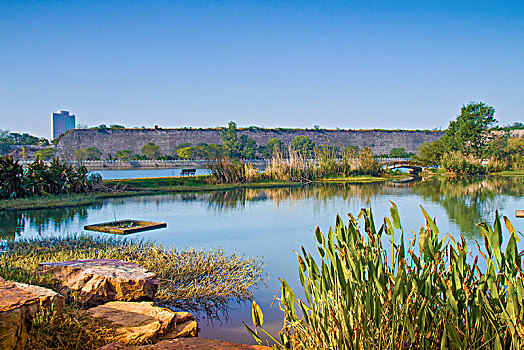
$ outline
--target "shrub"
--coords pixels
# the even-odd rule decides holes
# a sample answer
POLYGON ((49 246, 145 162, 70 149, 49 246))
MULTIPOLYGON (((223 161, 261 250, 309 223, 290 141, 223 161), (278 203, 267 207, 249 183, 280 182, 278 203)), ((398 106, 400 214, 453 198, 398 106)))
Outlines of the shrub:
MULTIPOLYGON (((358 216, 364 219, 364 234, 352 214, 347 226, 337 217, 335 229, 330 229, 326 236, 317 226, 315 233, 320 260, 316 262, 312 255, 302 248, 302 254, 298 254, 299 275, 306 300, 298 299, 286 281, 282 280, 282 291, 279 299, 281 308, 284 312, 284 324, 276 348, 311 349, 481 349, 522 349, 524 334, 524 281, 521 270, 522 262, 518 252, 516 232, 508 219, 503 217, 510 236, 505 251, 502 251, 502 225, 497 211, 493 228, 484 223, 478 225, 487 251, 480 251, 486 267, 481 272, 477 255, 472 261, 464 236, 458 243, 448 234, 449 240, 439 238, 439 231, 433 219, 422 209, 426 221, 420 230, 417 249, 415 247, 416 237, 406 245, 397 207, 393 204, 390 210, 392 218, 386 217, 377 231, 371 209, 363 209, 358 216), (391 253, 387 254, 382 242, 383 234, 391 240, 391 253), (400 238, 394 243, 395 236, 400 238)), ((253 302, 253 322, 256 328, 264 325, 261 308, 253 302)), ((261 343, 258 333, 246 326, 257 342, 261 343)))
POLYGON ((479 160, 475 159, 473 155, 465 155, 459 151, 452 151, 443 155, 442 160, 442 166, 447 170, 453 173, 453 174, 462 176, 467 175, 483 174, 486 173, 486 168, 484 168, 479 160))

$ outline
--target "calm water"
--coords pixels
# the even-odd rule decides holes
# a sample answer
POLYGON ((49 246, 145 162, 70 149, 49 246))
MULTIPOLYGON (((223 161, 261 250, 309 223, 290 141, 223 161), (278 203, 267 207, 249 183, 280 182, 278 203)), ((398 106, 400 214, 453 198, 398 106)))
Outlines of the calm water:
MULTIPOLYGON (((433 181, 405 184, 357 184, 314 186, 291 189, 241 190, 225 191, 201 194, 164 195, 107 200, 95 206, 64 209, 0 213, 0 231, 3 238, 44 236, 83 232, 83 225, 118 219, 131 218, 167 222, 168 228, 137 234, 133 236, 153 240, 167 246, 202 248, 222 248, 229 252, 243 253, 249 256, 261 256, 265 264, 265 272, 270 275, 266 286, 262 286, 255 290, 255 295, 265 314, 265 325, 276 334, 282 323, 282 315, 275 303, 272 309, 268 309, 280 285, 277 277, 284 277, 296 291, 300 290, 298 279, 296 256, 292 250, 299 250, 301 245, 313 253, 314 246, 313 231, 318 224, 324 233, 335 221, 336 214, 357 213, 363 207, 372 207, 377 225, 388 212, 389 200, 397 203, 406 235, 411 238, 410 230, 417 232, 424 221, 419 206, 423 206, 435 218, 442 234, 449 232, 456 237, 462 232, 470 243, 479 236, 474 224, 483 221, 492 223, 496 209, 511 219, 517 231, 524 232, 524 219, 515 219, 515 209, 524 209, 524 177, 487 179, 467 182, 433 181)), ((210 322, 205 319, 200 319, 201 336, 234 341, 254 343, 241 324, 241 320, 251 325, 250 305, 245 306, 236 304, 225 320, 210 322)))
MULTIPOLYGON (((91 174, 97 173, 101 175, 104 180, 127 179, 131 179, 149 177, 163 177, 180 176, 182 169, 178 168, 173 168, 167 169, 163 168, 161 169, 139 169, 117 170, 98 170, 90 171, 90 175, 91 174)), ((196 169, 196 175, 206 175, 209 173, 207 169, 196 169)))

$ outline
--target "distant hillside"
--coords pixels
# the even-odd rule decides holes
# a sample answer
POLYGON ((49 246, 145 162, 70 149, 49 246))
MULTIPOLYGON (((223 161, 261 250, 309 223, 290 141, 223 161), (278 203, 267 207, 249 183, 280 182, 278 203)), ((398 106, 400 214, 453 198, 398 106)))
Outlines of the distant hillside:
MULTIPOLYGON (((150 142, 160 146, 163 154, 172 154, 177 145, 185 143, 191 143, 195 145, 199 143, 216 144, 222 144, 220 129, 189 129, 74 129, 61 138, 57 146, 61 155, 67 159, 72 159, 75 150, 90 147, 97 147, 102 153, 105 159, 110 153, 113 157, 118 150, 130 150, 136 153, 141 153, 142 147, 150 142)), ((289 144, 296 136, 306 136, 312 140, 318 145, 328 144, 333 145, 338 144, 348 146, 371 147, 374 153, 387 154, 393 147, 404 147, 407 152, 414 152, 425 142, 430 142, 440 138, 445 133, 441 131, 413 130, 346 130, 274 129, 249 128, 238 130, 238 136, 245 135, 252 139, 259 145, 266 145, 267 141, 273 138, 279 138, 285 144, 289 144)))

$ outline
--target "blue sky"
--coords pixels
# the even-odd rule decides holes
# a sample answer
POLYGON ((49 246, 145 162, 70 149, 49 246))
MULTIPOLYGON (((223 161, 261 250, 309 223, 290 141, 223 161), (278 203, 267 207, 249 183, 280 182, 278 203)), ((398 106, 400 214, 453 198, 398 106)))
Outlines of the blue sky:
POLYGON ((220 126, 233 119, 240 126, 292 127, 389 128, 430 129, 440 126, 444 129, 465 102, 481 100, 495 107, 497 119, 503 124, 524 120, 524 1, 196 1, 4 1, 0 1, 0 128, 50 136, 50 114, 57 109, 68 109, 77 116, 77 123, 91 125, 119 123, 128 126, 199 127, 220 126))

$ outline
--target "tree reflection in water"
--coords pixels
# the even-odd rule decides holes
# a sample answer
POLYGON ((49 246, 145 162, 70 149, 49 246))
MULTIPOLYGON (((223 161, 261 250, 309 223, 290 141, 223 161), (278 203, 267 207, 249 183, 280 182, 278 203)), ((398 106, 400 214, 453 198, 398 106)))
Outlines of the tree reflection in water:
POLYGON ((68 207, 57 209, 47 209, 16 211, 0 211, 0 239, 14 239, 22 234, 26 226, 34 228, 36 232, 40 234, 46 231, 51 226, 58 231, 76 218, 83 221, 87 216, 88 210, 101 208, 104 204, 96 204, 96 205, 76 207, 68 207))

